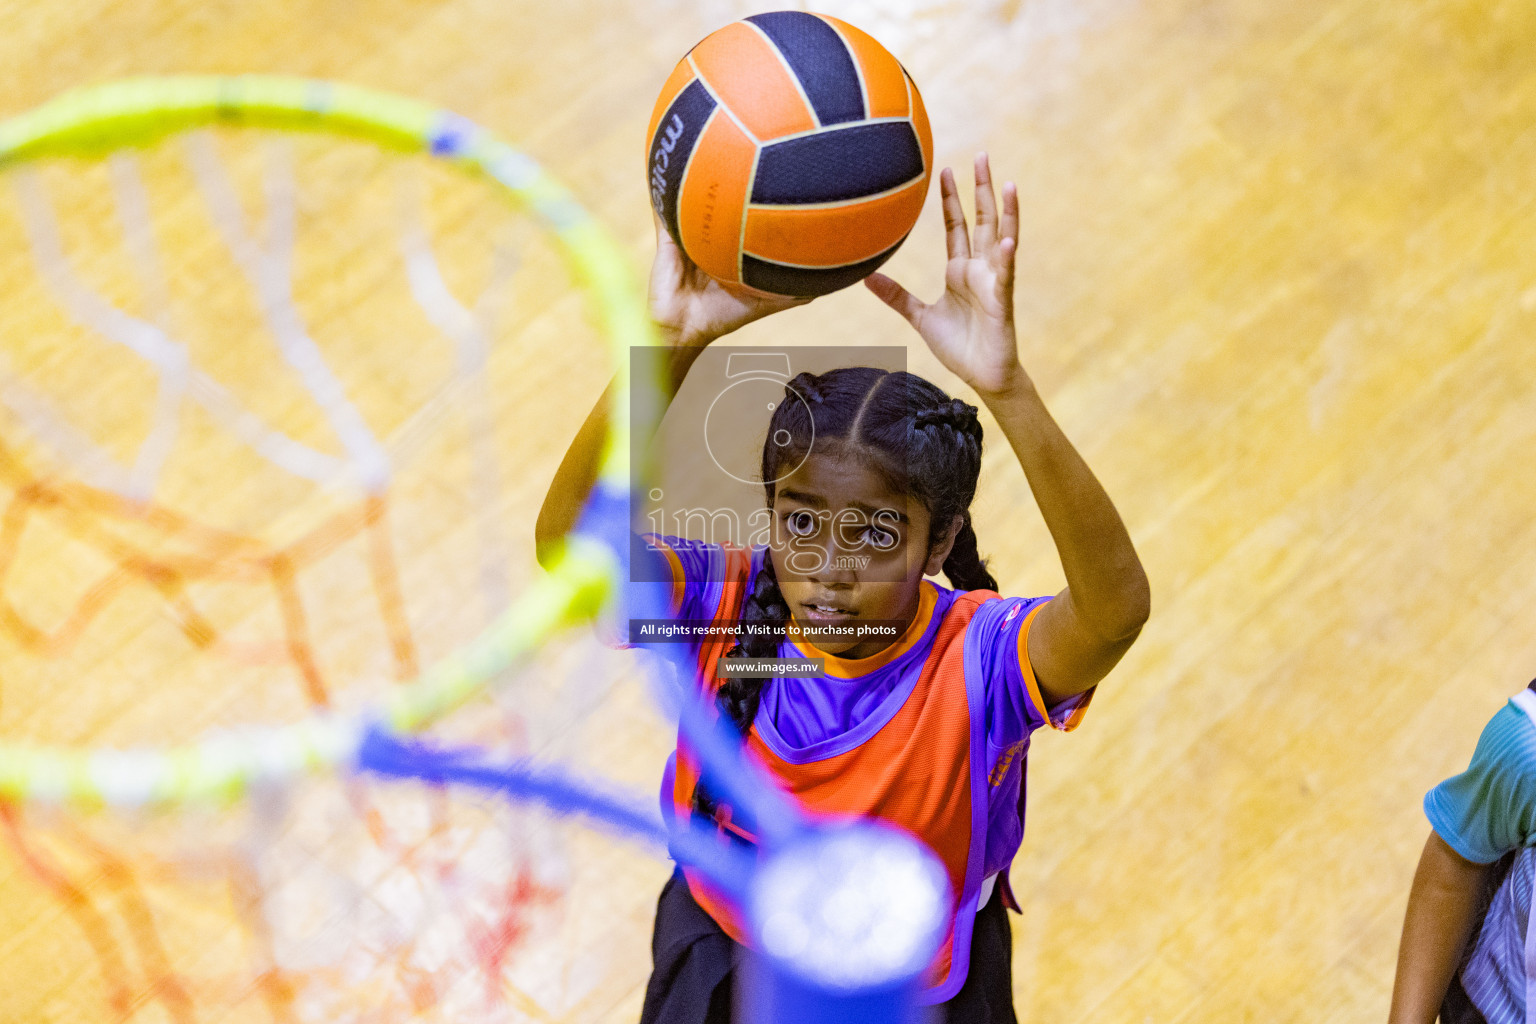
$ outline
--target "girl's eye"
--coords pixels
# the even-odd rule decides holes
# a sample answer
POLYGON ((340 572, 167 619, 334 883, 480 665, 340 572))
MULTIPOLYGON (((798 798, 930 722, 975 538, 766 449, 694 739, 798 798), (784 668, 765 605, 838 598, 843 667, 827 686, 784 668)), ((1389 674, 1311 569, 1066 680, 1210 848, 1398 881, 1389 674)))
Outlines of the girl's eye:
POLYGON ((785 517, 786 527, 791 534, 798 537, 806 537, 812 535, 815 531, 817 523, 816 516, 805 510, 799 510, 789 514, 785 517))
POLYGON ((898 539, 896 535, 890 531, 875 527, 871 527, 866 533, 866 539, 871 546, 880 551, 890 550, 896 543, 898 539))

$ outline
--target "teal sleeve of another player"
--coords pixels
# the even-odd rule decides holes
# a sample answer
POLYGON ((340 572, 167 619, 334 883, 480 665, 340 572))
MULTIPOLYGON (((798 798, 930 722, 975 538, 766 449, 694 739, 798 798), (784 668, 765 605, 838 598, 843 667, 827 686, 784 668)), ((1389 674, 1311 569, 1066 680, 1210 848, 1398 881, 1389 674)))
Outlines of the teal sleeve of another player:
POLYGON ((1436 833, 1460 855, 1475 863, 1491 863, 1509 851, 1531 845, 1536 837, 1536 727, 1520 708, 1507 704, 1485 726, 1467 770, 1442 782, 1425 796, 1424 809, 1436 833))

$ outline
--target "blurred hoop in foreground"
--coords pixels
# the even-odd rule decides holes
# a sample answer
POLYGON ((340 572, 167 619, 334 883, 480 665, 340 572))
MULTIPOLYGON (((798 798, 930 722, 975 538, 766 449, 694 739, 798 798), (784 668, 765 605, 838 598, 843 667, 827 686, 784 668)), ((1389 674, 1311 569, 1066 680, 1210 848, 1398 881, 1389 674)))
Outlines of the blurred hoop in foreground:
MULTIPOLYGON (((745 904, 768 952, 742 991, 753 1019, 905 1020, 942 923, 943 875, 909 840, 874 826, 815 828, 744 764, 736 737, 697 700, 670 701, 719 790, 761 824, 760 863, 685 822, 664 826, 648 802, 600 780, 647 773, 665 754, 644 749, 623 661, 559 627, 594 617, 621 583, 630 534, 629 432, 652 428, 658 388, 627 380, 630 350, 651 340, 645 308, 619 253, 589 216, 529 159, 460 118, 412 101, 328 82, 255 77, 144 79, 82 90, 0 126, 0 162, 17 202, 0 216, 0 303, 15 314, 0 333, 0 823, 0 933, 21 936, 0 989, 0 1019, 573 1020, 603 1016, 638 980, 604 973, 609 918, 647 911, 655 886, 628 886, 629 908, 587 881, 633 870, 591 833, 562 828, 568 814, 667 848, 745 904), (529 458, 558 454, 537 429, 555 390, 543 384, 585 356, 616 377, 596 493, 547 574, 523 554, 544 473, 526 473, 529 458), (401 738, 432 726, 431 743, 401 738)), ((659 619, 658 588, 640 589, 629 614, 659 619)), ((678 647, 656 656, 691 679, 678 647)))
POLYGON ((369 727, 411 731, 437 723, 457 740, 518 756, 580 749, 603 689, 624 671, 587 644, 549 643, 561 625, 592 617, 619 577, 611 551, 575 536, 550 574, 519 560, 511 536, 537 499, 522 460, 535 447, 540 378, 583 356, 621 375, 601 476, 609 492, 627 489, 627 351, 650 338, 642 297, 609 237, 535 162, 459 117, 421 103, 335 83, 255 77, 142 79, 77 91, 0 126, 0 163, 16 200, 0 216, 8 320, 0 360, 0 912, 8 933, 33 939, 7 958, 0 1019, 103 1019, 351 1019, 362 1014, 551 1019, 609 999, 591 951, 602 943, 565 903, 583 857, 548 818, 499 800, 369 782, 351 771, 369 727), (585 693, 550 681, 582 679, 585 693))

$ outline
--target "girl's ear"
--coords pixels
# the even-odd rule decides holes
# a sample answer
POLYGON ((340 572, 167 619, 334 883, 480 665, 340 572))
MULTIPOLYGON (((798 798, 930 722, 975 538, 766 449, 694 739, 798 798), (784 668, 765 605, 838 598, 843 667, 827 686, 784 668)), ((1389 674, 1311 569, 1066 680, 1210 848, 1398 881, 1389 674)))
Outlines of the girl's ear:
POLYGON ((936 536, 930 546, 924 569, 925 574, 930 576, 939 575, 952 549, 957 536, 964 523, 964 517, 958 515, 953 517, 946 530, 941 534, 936 536))

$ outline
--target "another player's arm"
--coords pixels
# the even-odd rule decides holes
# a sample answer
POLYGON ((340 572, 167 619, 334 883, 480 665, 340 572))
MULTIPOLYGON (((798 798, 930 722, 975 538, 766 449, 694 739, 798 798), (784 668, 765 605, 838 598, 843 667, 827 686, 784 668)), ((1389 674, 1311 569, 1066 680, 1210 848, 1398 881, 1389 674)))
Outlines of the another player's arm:
MULTIPOLYGON (((681 250, 657 222, 657 252, 650 279, 649 302, 653 322, 662 341, 672 352, 666 400, 669 404, 694 362, 710 343, 752 321, 810 300, 730 292, 701 271, 681 250)), ((574 526, 588 494, 596 482, 603 440, 606 435, 609 393, 605 390, 565 454, 542 504, 535 526, 536 553, 541 565, 547 566, 559 540, 574 526)))
POLYGON ((1400 946, 1388 1024, 1434 1024, 1473 925, 1480 894, 1489 866, 1466 860, 1432 830, 1420 858, 1410 892, 1400 946))
POLYGON ((1150 614, 1150 585, 1124 524, 1104 489, 1049 413, 1019 359, 1013 320, 1013 277, 1018 234, 1017 194, 1012 182, 1004 185, 1000 210, 994 194, 985 153, 976 158, 976 227, 971 237, 951 171, 940 174, 948 256, 945 294, 933 304, 924 304, 891 279, 877 273, 866 281, 872 291, 910 322, 944 365, 975 389, 995 417, 1018 458, 1061 558, 1068 587, 1040 611, 1030 631, 1029 656, 1043 696, 1052 703, 1087 690, 1105 676, 1130 647, 1150 614))

